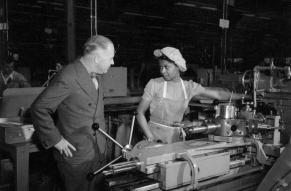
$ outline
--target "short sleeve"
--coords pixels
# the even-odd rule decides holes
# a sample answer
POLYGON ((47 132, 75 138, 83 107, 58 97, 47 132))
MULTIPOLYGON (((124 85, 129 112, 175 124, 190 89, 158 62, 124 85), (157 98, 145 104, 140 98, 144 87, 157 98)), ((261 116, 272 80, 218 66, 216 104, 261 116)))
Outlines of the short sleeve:
POLYGON ((147 84, 144 89, 144 92, 142 98, 149 101, 152 100, 154 93, 154 81, 152 80, 150 80, 147 84))
POLYGON ((201 94, 205 89, 205 88, 198 83, 194 82, 191 80, 189 81, 189 85, 191 97, 201 94))

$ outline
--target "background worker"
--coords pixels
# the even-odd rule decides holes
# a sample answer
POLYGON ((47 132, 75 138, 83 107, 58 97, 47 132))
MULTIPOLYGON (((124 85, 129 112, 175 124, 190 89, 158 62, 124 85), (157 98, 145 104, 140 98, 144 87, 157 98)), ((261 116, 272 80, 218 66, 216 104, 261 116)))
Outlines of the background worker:
POLYGON ((4 90, 8 88, 19 88, 30 87, 30 84, 24 76, 20 73, 15 71, 15 61, 9 58, 5 60, 2 66, 0 80, 0 93, 2 98, 3 92, 4 90))

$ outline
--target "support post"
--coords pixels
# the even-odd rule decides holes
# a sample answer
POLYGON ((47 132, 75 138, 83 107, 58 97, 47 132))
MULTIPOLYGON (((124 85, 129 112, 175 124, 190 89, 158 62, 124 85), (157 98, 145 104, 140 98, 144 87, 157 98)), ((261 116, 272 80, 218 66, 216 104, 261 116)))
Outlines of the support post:
POLYGON ((66 3, 66 15, 67 21, 66 19, 67 29, 67 61, 70 62, 74 60, 75 58, 75 24, 74 7, 74 0, 67 0, 66 3))
MULTIPOLYGON (((6 0, 0 0, 0 61, 4 60, 6 57, 8 53, 8 29, 9 31, 8 24, 8 1, 6 0)), ((1 62, 0 64, 2 64, 1 62)))

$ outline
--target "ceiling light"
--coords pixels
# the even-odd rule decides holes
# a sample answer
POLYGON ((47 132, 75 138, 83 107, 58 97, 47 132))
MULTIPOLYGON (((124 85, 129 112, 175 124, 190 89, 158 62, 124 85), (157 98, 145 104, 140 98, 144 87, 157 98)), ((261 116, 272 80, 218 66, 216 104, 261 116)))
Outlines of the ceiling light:
POLYGON ((257 17, 258 19, 271 20, 271 18, 269 17, 259 16, 261 17, 257 17))
POLYGON ((255 17, 255 14, 243 13, 242 15, 249 17, 255 17))
POLYGON ((193 7, 197 7, 197 5, 196 4, 188 3, 181 2, 178 2, 174 4, 180 6, 193 7))
POLYGON ((218 9, 215 7, 202 6, 199 8, 207 10, 216 11, 218 9))
POLYGON ((153 15, 148 15, 139 13, 129 12, 124 12, 125 15, 139 16, 152 18, 161 19, 166 19, 164 17, 153 15))

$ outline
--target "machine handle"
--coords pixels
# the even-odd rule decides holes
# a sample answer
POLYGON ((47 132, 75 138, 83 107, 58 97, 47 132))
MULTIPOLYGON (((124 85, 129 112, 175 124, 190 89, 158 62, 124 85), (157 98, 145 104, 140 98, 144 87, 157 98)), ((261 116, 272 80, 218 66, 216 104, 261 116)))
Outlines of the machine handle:
MULTIPOLYGON (((130 135, 129 141, 128 145, 127 145, 124 147, 114 139, 111 136, 101 129, 98 123, 93 123, 91 127, 93 129, 94 133, 95 136, 97 130, 108 138, 118 146, 124 151, 128 151, 132 149, 131 143, 133 131, 134 125, 135 120, 137 113, 135 110, 134 113, 132 120, 130 135)), ((97 174, 102 171, 109 166, 121 158, 122 158, 122 155, 120 156, 104 166, 98 170, 94 172, 88 173, 87 178, 88 180, 92 180, 96 174, 97 176, 97 174)))
POLYGON ((137 113, 137 111, 135 111, 134 110, 133 115, 131 126, 130 135, 128 145, 128 147, 131 147, 131 144, 133 132, 135 120, 137 113))
POLYGON ((87 180, 91 181, 94 177, 96 175, 112 164, 122 158, 122 155, 120 155, 120 156, 110 162, 98 170, 90 173, 87 175, 87 180))

